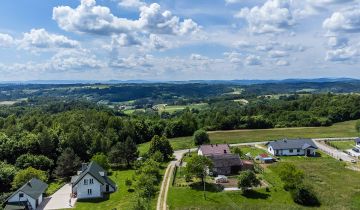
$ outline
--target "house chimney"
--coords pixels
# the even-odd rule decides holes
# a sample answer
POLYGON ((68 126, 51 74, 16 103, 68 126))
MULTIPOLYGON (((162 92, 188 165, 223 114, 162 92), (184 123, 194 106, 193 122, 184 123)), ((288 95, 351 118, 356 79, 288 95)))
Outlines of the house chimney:
POLYGON ((224 150, 224 154, 228 153, 226 152, 228 151, 224 150))
POLYGON ((213 144, 211 144, 211 147, 213 147, 213 144))
POLYGON ((215 145, 218 146, 218 144, 215 145))
POLYGON ((86 163, 82 163, 81 171, 85 171, 87 167, 87 164, 86 163))

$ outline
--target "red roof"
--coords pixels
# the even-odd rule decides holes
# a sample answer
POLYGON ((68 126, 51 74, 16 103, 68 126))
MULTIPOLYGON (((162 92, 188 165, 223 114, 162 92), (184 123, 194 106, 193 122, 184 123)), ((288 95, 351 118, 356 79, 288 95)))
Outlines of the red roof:
POLYGON ((259 156, 263 158, 269 157, 268 154, 260 154, 259 156))
POLYGON ((202 151, 203 155, 216 155, 227 154, 231 154, 229 146, 226 144, 213 144, 209 145, 201 145, 199 149, 202 151))

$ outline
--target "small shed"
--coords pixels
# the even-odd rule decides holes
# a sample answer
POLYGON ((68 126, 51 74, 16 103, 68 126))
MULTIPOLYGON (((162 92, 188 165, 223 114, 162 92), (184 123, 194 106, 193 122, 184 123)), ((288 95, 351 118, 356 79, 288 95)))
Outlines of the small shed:
POLYGON ((274 159, 267 154, 260 154, 257 159, 259 159, 261 163, 273 163, 274 161, 274 159))

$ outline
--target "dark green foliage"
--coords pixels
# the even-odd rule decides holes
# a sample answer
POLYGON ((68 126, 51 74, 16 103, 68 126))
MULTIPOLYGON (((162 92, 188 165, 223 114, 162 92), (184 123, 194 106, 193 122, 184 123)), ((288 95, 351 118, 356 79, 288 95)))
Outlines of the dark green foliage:
POLYGON ((59 178, 69 177, 76 174, 81 165, 81 163, 80 159, 74 152, 71 148, 66 148, 61 154, 58 159, 57 162, 57 166, 55 170, 54 171, 55 176, 59 178))
POLYGON ((245 192, 249 189, 247 188, 255 187, 259 185, 260 185, 260 181, 256 176, 256 175, 253 171, 247 170, 246 171, 242 171, 238 177, 238 187, 244 192, 245 192))
POLYGON ((209 135, 207 134, 205 130, 201 129, 196 131, 195 130, 194 136, 193 134, 194 144, 198 146, 198 145, 207 144, 205 143, 210 143, 209 135))
POLYGON ((295 189, 296 187, 301 185, 303 182, 304 176, 304 172, 301 170, 296 168, 296 166, 290 163, 285 163, 283 164, 282 164, 278 167, 277 172, 284 183, 284 188, 287 190, 295 189))
POLYGON ((317 197, 313 191, 309 186, 301 185, 300 185, 295 188, 296 189, 291 190, 291 195, 294 201, 299 204, 301 205, 308 206, 319 206, 320 204, 320 203, 317 197))
POLYGON ((127 164, 125 165, 129 167, 138 157, 139 155, 138 149, 137 151, 137 146, 133 140, 131 139, 133 138, 128 137, 125 142, 119 142, 111 148, 111 150, 109 153, 109 160, 111 164, 116 165, 127 164))
POLYGON ((17 169, 12 165, 5 162, 0 161, 0 192, 4 192, 8 191, 11 187, 10 183, 11 183, 17 172, 17 169))
POLYGON ((33 178, 36 178, 46 183, 48 180, 48 174, 44 171, 35 169, 31 167, 21 170, 16 174, 12 183, 12 189, 17 189, 33 178))
POLYGON ((213 165, 212 161, 208 158, 204 156, 200 156, 194 155, 196 156, 192 156, 187 163, 186 168, 186 173, 190 176, 194 177, 201 178, 202 182, 204 182, 204 180, 207 175, 207 171, 208 169, 211 170, 213 166, 213 165))
POLYGON ((159 151, 163 155, 163 159, 166 160, 170 160, 173 154, 173 150, 171 145, 170 144, 169 140, 165 137, 160 137, 156 135, 151 139, 150 145, 148 153, 151 156, 157 152, 159 151))
POLYGON ((54 164, 53 160, 52 160, 47 157, 43 155, 35 155, 29 154, 26 154, 22 155, 16 159, 16 166, 21 169, 24 169, 30 167, 30 166, 36 169, 38 169, 46 171, 50 170, 53 166, 54 164))
POLYGON ((99 153, 95 155, 91 158, 91 161, 93 161, 100 165, 103 169, 108 170, 110 167, 109 163, 108 158, 106 155, 102 153, 99 153))

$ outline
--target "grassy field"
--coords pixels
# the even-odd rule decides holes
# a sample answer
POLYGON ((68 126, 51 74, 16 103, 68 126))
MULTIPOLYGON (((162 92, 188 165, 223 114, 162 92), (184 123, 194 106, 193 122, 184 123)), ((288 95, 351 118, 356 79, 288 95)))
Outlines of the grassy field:
POLYGON ((340 150, 345 150, 350 149, 354 147, 355 147, 355 142, 353 141, 331 141, 327 143, 329 144, 329 145, 334 147, 340 150))
POLYGON ((265 169, 263 177, 270 185, 269 190, 263 189, 259 189, 245 196, 240 191, 226 192, 207 192, 207 201, 203 197, 203 192, 199 189, 188 187, 171 187, 169 192, 168 203, 171 209, 190 209, 205 210, 220 209, 224 210, 237 209, 245 209, 249 210, 254 209, 280 209, 284 210, 307 209, 314 209, 316 208, 304 207, 293 202, 289 193, 283 189, 283 183, 275 172, 277 164, 281 164, 284 162, 291 162, 304 171, 306 176, 305 181, 313 186, 316 193, 321 203, 320 207, 315 209, 360 209, 360 173, 346 169, 344 163, 338 161, 323 154, 323 157, 316 158, 296 157, 283 158, 282 162, 275 164, 265 169))
MULTIPOLYGON (((132 192, 128 192, 128 188, 125 185, 125 180, 128 179, 132 180, 132 178, 135 174, 135 170, 126 170, 124 171, 114 171, 110 177, 114 181, 115 181, 119 189, 114 193, 110 194, 109 199, 96 199, 80 201, 77 202, 75 208, 77 210, 103 210, 107 209, 110 210, 115 209, 119 210, 126 209, 131 209, 134 204, 137 200, 137 191, 132 192)), ((156 209, 156 204, 157 198, 153 198, 149 208, 156 209)), ((161 169, 161 174, 164 174, 164 169, 161 169)), ((133 183, 134 185, 134 180, 133 183)))
MULTIPOLYGON (((331 126, 327 127, 312 127, 290 128, 261 129, 245 130, 220 131, 212 132, 208 132, 212 143, 240 143, 262 141, 274 140, 286 138, 314 138, 337 137, 354 137, 359 135, 355 129, 355 125, 356 121, 347 121, 345 122, 337 123, 331 126)), ((178 138, 170 139, 172 145, 175 150, 191 148, 195 147, 193 143, 191 135, 190 137, 182 137, 178 138)), ((143 153, 147 151, 150 143, 144 143, 139 146, 139 150, 143 153)))

